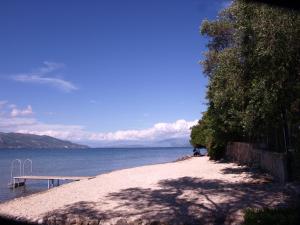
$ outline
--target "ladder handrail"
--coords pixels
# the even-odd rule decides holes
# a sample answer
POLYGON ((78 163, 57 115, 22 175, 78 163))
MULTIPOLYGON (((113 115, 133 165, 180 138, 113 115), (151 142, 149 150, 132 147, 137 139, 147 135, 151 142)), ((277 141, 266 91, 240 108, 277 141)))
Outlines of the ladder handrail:
POLYGON ((16 162, 20 163, 19 164, 20 174, 21 177, 22 175, 22 163, 20 159, 14 159, 11 163, 11 182, 13 182, 13 174, 15 166, 14 168, 15 161, 16 162))
POLYGON ((26 162, 29 162, 30 164, 30 174, 32 174, 32 160, 27 158, 27 160, 26 158, 23 162, 23 169, 22 173, 23 171, 23 176, 25 176, 25 166, 26 162))

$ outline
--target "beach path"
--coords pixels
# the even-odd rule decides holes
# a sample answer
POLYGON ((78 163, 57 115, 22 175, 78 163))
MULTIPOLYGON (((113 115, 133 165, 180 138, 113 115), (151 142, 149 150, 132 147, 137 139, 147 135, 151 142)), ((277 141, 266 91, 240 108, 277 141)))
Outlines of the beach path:
POLYGON ((64 221, 77 216, 97 220, 104 224, 113 224, 122 219, 129 221, 169 221, 169 224, 180 224, 179 221, 191 224, 203 223, 208 224, 241 223, 244 209, 250 207, 270 207, 284 204, 288 201, 290 196, 280 184, 269 182, 258 174, 253 174, 245 167, 239 166, 233 163, 209 161, 207 157, 195 157, 183 161, 125 169, 105 174, 99 175, 93 179, 73 182, 39 193, 5 202, 0 205, 0 214, 17 218, 21 218, 31 221, 46 221, 50 218, 64 221))

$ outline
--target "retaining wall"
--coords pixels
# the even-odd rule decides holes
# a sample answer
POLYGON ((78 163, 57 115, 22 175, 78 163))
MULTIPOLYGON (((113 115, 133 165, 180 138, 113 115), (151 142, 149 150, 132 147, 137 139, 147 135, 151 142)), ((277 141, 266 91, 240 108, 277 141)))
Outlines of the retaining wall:
POLYGON ((238 163, 256 167, 258 167, 268 172, 273 175, 275 179, 282 183, 286 182, 288 180, 287 161, 287 155, 284 153, 280 153, 272 152, 255 148, 252 144, 239 142, 232 142, 227 145, 226 153, 226 157, 238 163))

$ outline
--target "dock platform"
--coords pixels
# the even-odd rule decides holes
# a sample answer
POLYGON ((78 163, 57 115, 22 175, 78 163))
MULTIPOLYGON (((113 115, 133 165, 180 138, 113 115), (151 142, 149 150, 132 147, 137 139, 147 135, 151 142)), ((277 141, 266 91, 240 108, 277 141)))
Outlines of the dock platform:
POLYGON ((48 190, 51 186, 54 187, 54 183, 55 179, 57 182, 57 186, 59 186, 59 182, 62 180, 66 180, 77 181, 82 180, 95 178, 92 176, 16 176, 14 177, 13 178, 13 183, 11 184, 12 188, 18 187, 20 186, 24 186, 26 182, 26 180, 48 180, 48 190))

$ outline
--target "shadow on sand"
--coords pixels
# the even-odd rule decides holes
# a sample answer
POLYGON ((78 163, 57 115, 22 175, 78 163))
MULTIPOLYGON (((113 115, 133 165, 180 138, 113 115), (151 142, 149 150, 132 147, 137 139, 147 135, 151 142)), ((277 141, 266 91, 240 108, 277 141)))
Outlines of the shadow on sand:
POLYGON ((22 221, 18 221, 10 218, 5 218, 7 217, 0 216, 0 224, 3 225, 33 225, 36 223, 31 223, 22 221))
MULTIPOLYGON (((110 193, 105 199, 94 202, 78 202, 59 210, 54 211, 50 214, 65 220, 68 215, 79 215, 83 217, 94 218, 102 220, 108 220, 114 218, 129 218, 133 216, 144 220, 153 221, 168 221, 168 224, 230 224, 234 221, 242 221, 242 210, 249 207, 273 207, 284 206, 291 201, 291 197, 280 184, 274 183, 261 184, 259 183, 231 183, 218 180, 183 177, 178 179, 168 180, 161 181, 156 189, 132 188, 124 189, 119 192, 110 193), (108 210, 104 210, 107 199, 118 204, 108 210)), ((227 169, 222 172, 225 173, 239 174, 243 171, 227 169)))

